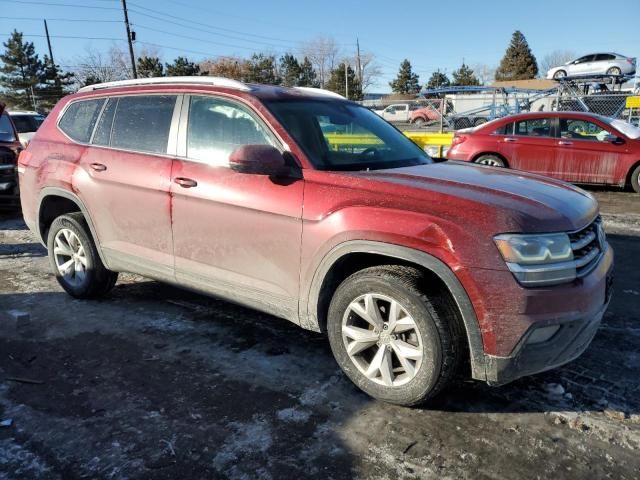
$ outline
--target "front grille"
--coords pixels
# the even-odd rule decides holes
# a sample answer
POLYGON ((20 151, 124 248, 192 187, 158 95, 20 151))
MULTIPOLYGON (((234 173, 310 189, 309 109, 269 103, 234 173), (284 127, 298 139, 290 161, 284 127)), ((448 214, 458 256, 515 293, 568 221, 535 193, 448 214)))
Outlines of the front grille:
POLYGON ((584 276, 591 272, 598 263, 604 250, 605 244, 605 240, 601 217, 597 217, 590 225, 578 231, 569 234, 575 262, 577 275, 579 277, 584 276))

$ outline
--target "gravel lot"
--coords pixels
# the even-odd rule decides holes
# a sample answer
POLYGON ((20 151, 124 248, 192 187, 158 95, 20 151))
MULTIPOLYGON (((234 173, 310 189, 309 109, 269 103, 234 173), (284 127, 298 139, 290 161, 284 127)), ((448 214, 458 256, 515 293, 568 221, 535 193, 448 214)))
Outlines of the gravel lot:
POLYGON ((381 404, 358 392, 338 370, 323 336, 298 329, 287 322, 218 300, 192 294, 132 275, 123 275, 108 299, 94 302, 74 300, 61 291, 50 271, 45 251, 15 214, 0 215, 0 422, 10 419, 10 426, 0 426, 0 479, 223 478, 238 479, 351 478, 382 479, 437 478, 640 478, 640 195, 613 191, 597 191, 617 260, 615 297, 592 346, 580 359, 558 370, 520 380, 498 389, 474 382, 460 382, 427 407, 410 409, 381 404), (30 320, 21 320, 15 311, 29 313, 30 320))

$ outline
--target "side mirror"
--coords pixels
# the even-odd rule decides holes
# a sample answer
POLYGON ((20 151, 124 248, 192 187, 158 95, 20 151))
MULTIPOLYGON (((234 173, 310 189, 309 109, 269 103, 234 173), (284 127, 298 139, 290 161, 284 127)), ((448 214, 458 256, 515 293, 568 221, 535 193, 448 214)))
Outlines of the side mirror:
POLYGON ((270 145, 259 145, 243 145, 237 148, 230 154, 229 161, 229 165, 231 169, 239 173, 243 173, 269 176, 281 174, 286 170, 286 164, 282 153, 277 149, 270 145))
POLYGON ((604 140, 615 145, 621 145, 625 144, 625 143, 624 139, 615 135, 614 135, 608 134, 610 135, 605 136, 604 140))

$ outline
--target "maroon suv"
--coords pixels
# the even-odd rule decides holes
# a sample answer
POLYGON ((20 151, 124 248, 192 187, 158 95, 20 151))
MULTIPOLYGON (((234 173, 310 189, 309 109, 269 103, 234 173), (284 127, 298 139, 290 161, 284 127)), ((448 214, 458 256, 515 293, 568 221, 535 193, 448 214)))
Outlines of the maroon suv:
POLYGON ((253 85, 210 77, 136 80, 91 86, 59 102, 18 161, 25 221, 48 248, 51 266, 63 288, 76 298, 102 297, 114 286, 119 272, 133 272, 243 304, 294 322, 304 328, 327 333, 336 361, 359 388, 375 397, 399 404, 414 405, 437 393, 461 367, 472 378, 498 384, 564 364, 584 352, 594 335, 609 301, 613 253, 605 238, 596 201, 587 193, 563 182, 506 170, 449 161, 437 163, 391 125, 367 109, 323 90, 253 85), (332 144, 336 131, 357 133, 332 144))

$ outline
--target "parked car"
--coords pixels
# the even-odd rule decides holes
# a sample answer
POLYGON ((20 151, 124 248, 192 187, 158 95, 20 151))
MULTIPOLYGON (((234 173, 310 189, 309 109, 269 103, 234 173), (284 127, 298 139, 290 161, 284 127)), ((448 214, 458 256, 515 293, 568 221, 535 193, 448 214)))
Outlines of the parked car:
POLYGON ((549 69, 546 76, 547 79, 558 79, 566 77, 596 75, 608 75, 612 76, 635 75, 636 71, 636 58, 628 57, 615 53, 595 53, 586 55, 556 67, 549 69))
POLYGON ((17 161, 18 155, 22 147, 18 138, 18 134, 10 117, 0 104, 0 207, 15 206, 19 205, 19 193, 17 169, 17 161))
POLYGON ((538 112, 520 114, 502 118, 473 129, 457 131, 447 154, 448 159, 468 161, 498 167, 505 167, 532 172, 579 184, 603 184, 621 186, 630 185, 636 192, 640 192, 640 129, 624 121, 589 113, 577 112, 538 112))
POLYGON ((43 122, 45 117, 37 112, 33 111, 12 111, 8 112, 12 119, 19 136, 20 141, 25 148, 33 137, 38 128, 43 122))
POLYGON ((431 122, 441 121, 443 103, 441 99, 435 99, 433 100, 429 100, 428 103, 417 108, 411 112, 409 120, 411 124, 419 127, 431 122))
POLYGON ((47 247, 52 269, 60 285, 74 298, 100 298, 113 288, 119 272, 133 272, 252 307, 327 335, 337 363, 359 388, 378 399, 411 406, 430 398, 449 383, 458 370, 473 378, 497 385, 569 362, 586 350, 610 301, 613 252, 606 240, 595 199, 586 192, 557 180, 478 165, 432 161, 418 146, 370 110, 330 92, 315 89, 252 85, 213 77, 169 77, 93 85, 59 101, 19 159, 23 213, 27 225, 47 247), (356 131, 351 148, 332 149, 320 123, 356 131))

